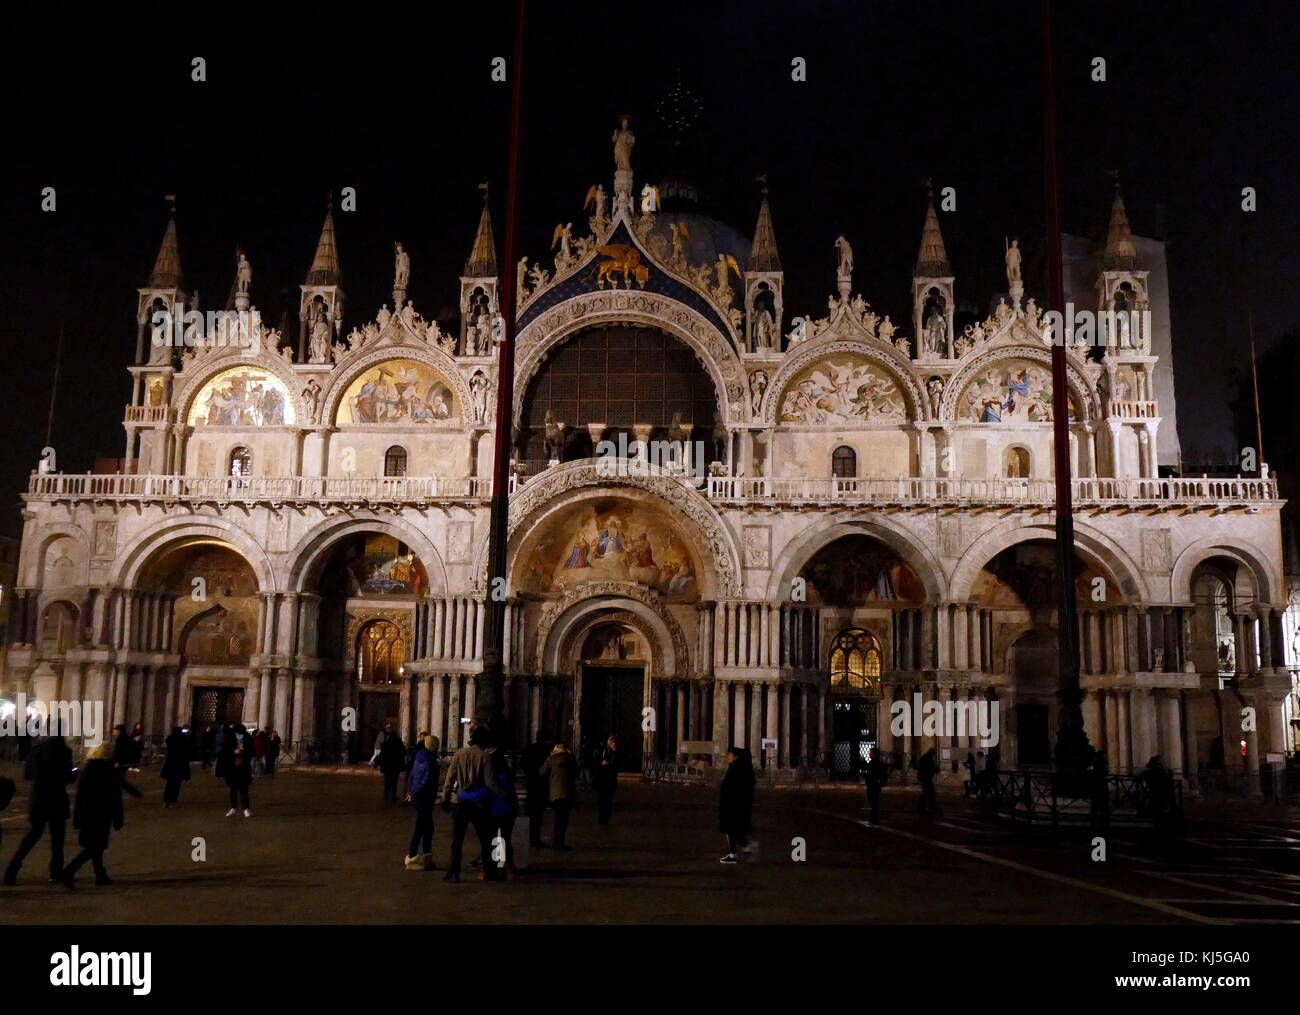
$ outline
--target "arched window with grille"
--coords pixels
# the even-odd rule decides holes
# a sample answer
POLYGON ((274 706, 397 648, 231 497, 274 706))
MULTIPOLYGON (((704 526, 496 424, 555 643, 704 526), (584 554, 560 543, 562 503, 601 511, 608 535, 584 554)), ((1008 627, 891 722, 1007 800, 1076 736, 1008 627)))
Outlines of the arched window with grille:
POLYGON ((857 456, 855 450, 848 446, 839 446, 833 450, 831 464, 833 478, 852 479, 857 477, 857 456))
POLYGON ((843 693, 878 694, 880 690, 880 680, 882 672, 882 653, 878 640, 869 632, 860 628, 849 628, 838 634, 832 643, 830 657, 830 670, 832 690, 843 693))
POLYGON ((384 466, 384 476, 389 477, 404 477, 407 473, 407 452, 402 446, 394 445, 389 447, 385 453, 384 466))
POLYGON ((405 659, 404 644, 399 628, 393 623, 382 620, 375 620, 363 627, 359 635, 357 650, 357 678, 361 684, 399 684, 405 659))
POLYGON ((229 461, 229 475, 235 477, 249 477, 252 473, 252 453, 246 446, 237 446, 231 451, 229 461))

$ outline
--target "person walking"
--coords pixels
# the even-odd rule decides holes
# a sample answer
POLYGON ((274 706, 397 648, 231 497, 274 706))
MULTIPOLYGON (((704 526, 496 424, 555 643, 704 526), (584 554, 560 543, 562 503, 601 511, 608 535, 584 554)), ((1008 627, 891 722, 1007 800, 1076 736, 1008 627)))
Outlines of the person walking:
POLYGON ((282 749, 282 741, 278 731, 272 730, 268 739, 266 759, 266 775, 271 776, 275 775, 276 765, 282 749))
POLYGON ((548 783, 542 771, 552 746, 547 735, 539 732, 537 740, 526 747, 523 756, 526 795, 525 808, 529 823, 529 847, 538 848, 543 846, 541 835, 543 820, 548 801, 548 783))
POLYGON ((917 775, 921 788, 921 794, 918 806, 918 813, 937 813, 938 808, 935 793, 934 781, 938 770, 938 766, 934 748, 930 748, 922 756, 917 765, 917 775))
POLYGON ((548 800, 555 813, 552 847, 561 851, 567 851, 571 848, 566 843, 567 830, 576 793, 578 762, 563 742, 557 742, 543 767, 542 773, 547 785, 548 800))
POLYGON ((137 798, 142 797, 143 793, 128 780, 129 771, 136 760, 136 743, 131 736, 126 733, 124 725, 118 725, 113 728, 114 739, 113 752, 113 758, 121 785, 124 791, 137 798))
POLYGON ((593 754, 598 807, 598 818, 600 826, 609 826, 618 776, 617 736, 611 733, 604 744, 598 746, 593 754))
POLYGON ((753 852, 748 842, 752 829, 752 810, 755 787, 755 778, 750 753, 744 747, 732 746, 727 755, 729 764, 723 779, 720 795, 720 828, 728 840, 728 853, 719 861, 724 864, 739 864, 738 850, 753 852))
POLYGON ((230 809, 226 812, 226 817, 234 817, 241 807, 245 818, 251 818, 250 790, 252 779, 252 761, 253 755, 251 739, 242 723, 223 739, 224 750, 217 764, 217 776, 226 782, 230 795, 230 809))
POLYGON ((888 771, 880 757, 878 749, 872 748, 863 772, 867 798, 870 810, 870 823, 874 825, 879 824, 880 816, 880 800, 883 789, 888 780, 888 771))
POLYGON ((60 880, 63 872, 65 827, 70 811, 67 788, 76 778, 76 770, 72 763, 72 753, 61 736, 46 736, 39 739, 30 751, 25 768, 25 776, 32 784, 28 801, 30 827, 3 874, 3 884, 13 886, 25 858, 40 839, 47 827, 50 835, 51 855, 49 867, 50 880, 60 880))
POLYGON ((180 727, 175 727, 166 740, 166 753, 160 776, 165 781, 164 802, 165 810, 178 805, 181 783, 190 779, 190 740, 180 727))
POLYGON ((406 748, 400 736, 387 725, 385 734, 380 743, 375 763, 383 775, 384 791, 384 799, 390 801, 398 800, 397 786, 399 777, 406 767, 406 748))
POLYGON ((437 756, 438 744, 437 738, 426 734, 418 743, 409 769, 405 799, 415 808, 415 823, 405 861, 405 870, 437 870, 432 853, 432 839, 434 831, 434 809, 437 799, 439 768, 437 756))
POLYGON ((499 790, 492 769, 492 763, 486 748, 488 737, 486 729, 478 727, 471 732, 469 743, 456 751, 451 760, 439 797, 442 808, 453 815, 452 843, 448 869, 444 881, 459 883, 464 836, 470 827, 474 827, 480 842, 481 856, 490 857, 490 847, 488 843, 488 816, 487 794, 499 790), (453 792, 458 796, 454 807, 451 801, 453 792))
POLYGON ((512 837, 519 810, 519 805, 514 776, 504 752, 498 746, 489 750, 497 790, 489 794, 487 801, 488 807, 489 829, 493 837, 494 845, 496 837, 504 840, 504 861, 498 861, 495 847, 491 853, 484 854, 483 872, 479 876, 484 880, 503 880, 514 881, 516 876, 515 858, 512 837))
POLYGON ((81 850, 62 872, 62 880, 69 889, 74 889, 76 872, 89 860, 95 875, 96 884, 103 886, 112 884, 104 865, 104 853, 108 847, 110 828, 121 830, 124 823, 121 784, 114 769, 114 751, 106 742, 93 749, 79 778, 73 815, 73 825, 78 831, 81 850))
POLYGON ((208 723, 202 732, 200 740, 200 748, 202 756, 202 767, 206 770, 211 766, 217 754, 216 739, 216 733, 212 725, 208 723))

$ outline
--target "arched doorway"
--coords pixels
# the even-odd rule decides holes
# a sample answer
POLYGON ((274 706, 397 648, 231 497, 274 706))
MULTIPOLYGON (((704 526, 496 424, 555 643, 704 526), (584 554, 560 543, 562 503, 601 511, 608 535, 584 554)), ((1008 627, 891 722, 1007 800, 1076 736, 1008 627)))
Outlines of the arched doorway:
POLYGON ((868 759, 868 752, 877 747, 883 655, 879 641, 874 635, 862 628, 850 628, 840 632, 832 641, 830 655, 830 677, 832 720, 832 741, 831 768, 833 776, 856 775, 868 759))
POLYGON ((646 676, 650 660, 649 648, 643 636, 629 625, 619 622, 606 622, 596 626, 584 637, 580 655, 578 708, 583 752, 589 752, 613 733, 618 739, 618 766, 621 771, 640 771, 642 760, 642 716, 647 693, 646 676))
POLYGON ((354 662, 359 697, 358 720, 358 746, 360 754, 364 754, 375 741, 386 723, 393 723, 396 730, 400 720, 401 690, 408 648, 400 628, 390 620, 376 619, 363 623, 357 635, 354 647, 354 662))

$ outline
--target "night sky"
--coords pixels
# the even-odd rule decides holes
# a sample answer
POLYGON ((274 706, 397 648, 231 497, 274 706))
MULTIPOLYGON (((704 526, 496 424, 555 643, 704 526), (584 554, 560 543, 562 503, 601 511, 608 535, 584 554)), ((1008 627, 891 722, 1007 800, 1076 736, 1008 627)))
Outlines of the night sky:
MULTIPOLYGON (((0 325, 6 366, 0 377, 7 435, 0 449, 0 532, 18 534, 18 496, 43 447, 60 325, 66 338, 52 437, 61 471, 87 471, 95 458, 122 456, 137 287, 145 284, 168 217, 163 194, 176 193, 185 280, 207 309, 225 306, 237 245, 250 252, 254 301, 274 326, 288 307, 295 341, 297 303, 330 193, 355 186, 359 210, 336 216, 349 330, 391 299, 392 241, 402 239, 412 257, 410 296, 423 314, 454 318, 457 283, 478 219, 480 181, 490 181, 499 252, 503 236, 509 86, 490 81, 491 58, 513 52, 512 5, 481 4, 315 7, 279 22, 248 6, 133 8, 27 25, 5 63, 7 111, 0 325), (40 212, 41 188, 57 188, 57 212, 40 212), (207 59, 207 82, 190 81, 192 57, 207 59)), ((710 213, 749 235, 758 210, 757 173, 766 173, 786 282, 786 314, 821 313, 834 286, 834 238, 842 230, 856 249, 855 289, 897 322, 909 321, 910 279, 924 213, 924 179, 957 189, 957 211, 940 216, 961 302, 980 308, 1002 287, 1002 236, 1021 236, 1027 291, 1044 305, 1039 6, 1035 3, 789 3, 610 5, 533 2, 526 55, 522 200, 524 251, 536 262, 558 221, 586 222, 580 205, 590 183, 612 184, 611 132, 620 113, 633 117, 637 185, 672 168, 671 143, 655 112, 678 78, 703 107, 688 165, 710 213), (807 58, 808 81, 791 82, 792 57, 807 58)), ((1181 440, 1186 462, 1233 455, 1230 373, 1247 365, 1246 304, 1252 298, 1260 352, 1300 320, 1300 211, 1295 190, 1297 41, 1295 8, 1280 4, 1125 4, 1092 1, 1057 4, 1059 126, 1065 229, 1101 236, 1111 200, 1109 171, 1118 169, 1135 232, 1167 239, 1181 440), (1258 212, 1240 210, 1244 186, 1257 188, 1258 212), (1089 79, 1095 56, 1107 59, 1107 81, 1089 79)))

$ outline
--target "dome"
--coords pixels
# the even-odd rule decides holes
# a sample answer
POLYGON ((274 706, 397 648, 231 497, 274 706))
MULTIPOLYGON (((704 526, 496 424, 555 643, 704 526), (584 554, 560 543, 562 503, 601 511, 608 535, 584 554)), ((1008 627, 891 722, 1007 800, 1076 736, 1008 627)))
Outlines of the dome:
POLYGON ((682 243, 688 261, 695 265, 716 263, 720 253, 732 254, 741 266, 747 264, 751 243, 750 239, 731 226, 698 212, 679 212, 665 211, 656 215, 656 231, 668 236, 671 224, 685 223, 689 238, 682 243))

